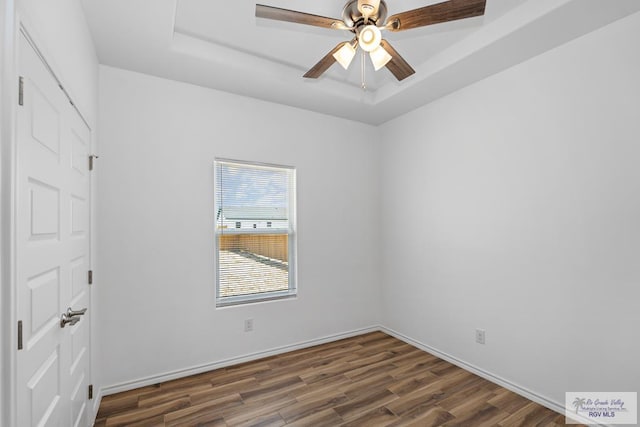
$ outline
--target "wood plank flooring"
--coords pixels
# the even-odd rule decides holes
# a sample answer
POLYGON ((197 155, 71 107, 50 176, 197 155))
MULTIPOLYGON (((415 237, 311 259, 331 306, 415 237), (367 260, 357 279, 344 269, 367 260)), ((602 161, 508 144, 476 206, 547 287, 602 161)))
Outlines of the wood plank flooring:
POLYGON ((563 416, 379 331, 359 336, 159 384, 104 397, 100 407, 96 426, 357 426, 554 426, 565 425, 563 416))

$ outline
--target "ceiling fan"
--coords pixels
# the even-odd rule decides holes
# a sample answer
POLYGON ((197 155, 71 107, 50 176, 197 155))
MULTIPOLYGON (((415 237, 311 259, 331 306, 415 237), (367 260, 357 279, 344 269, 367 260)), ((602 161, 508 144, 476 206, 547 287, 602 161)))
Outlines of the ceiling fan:
POLYGON ((342 12, 342 20, 259 4, 256 5, 256 17, 302 24, 338 30, 346 30, 355 34, 350 41, 340 43, 325 56, 304 75, 305 78, 318 78, 336 61, 347 69, 354 57, 359 46, 363 52, 368 52, 376 71, 385 66, 400 82, 416 72, 381 35, 382 29, 394 32, 483 15, 485 10, 486 0, 451 0, 403 12, 387 17, 387 7, 384 0, 350 0, 345 6, 342 12))

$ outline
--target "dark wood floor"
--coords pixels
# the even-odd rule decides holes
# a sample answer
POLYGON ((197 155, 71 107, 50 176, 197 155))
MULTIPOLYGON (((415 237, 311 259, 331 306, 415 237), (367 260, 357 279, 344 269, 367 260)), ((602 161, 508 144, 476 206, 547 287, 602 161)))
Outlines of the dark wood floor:
POLYGON ((383 333, 375 332, 363 335, 176 380, 104 397, 95 426, 395 426, 563 426, 565 417, 438 358, 383 333))

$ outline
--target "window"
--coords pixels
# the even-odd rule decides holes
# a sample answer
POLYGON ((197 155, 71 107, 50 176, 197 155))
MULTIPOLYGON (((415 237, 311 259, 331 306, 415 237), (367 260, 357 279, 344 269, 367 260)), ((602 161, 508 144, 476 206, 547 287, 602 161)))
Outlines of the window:
POLYGON ((235 228, 237 229, 241 228, 241 222, 237 221, 239 222, 235 222, 235 228))
POLYGON ((216 216, 215 235, 216 257, 216 306, 224 306, 296 296, 295 267, 296 241, 295 228, 295 168, 218 159, 214 162, 215 176, 215 208, 216 216), (250 222, 254 228, 237 228, 242 221, 250 222))

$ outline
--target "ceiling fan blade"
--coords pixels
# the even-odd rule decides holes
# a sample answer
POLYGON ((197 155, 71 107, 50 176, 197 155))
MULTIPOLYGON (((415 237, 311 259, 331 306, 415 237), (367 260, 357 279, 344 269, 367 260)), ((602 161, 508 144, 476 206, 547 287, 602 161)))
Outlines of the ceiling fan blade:
POLYGON ((387 19, 386 28, 391 31, 402 31, 415 28, 467 18, 484 15, 485 10, 486 0, 451 0, 440 3, 399 13, 392 16, 387 19))
POLYGON ((333 29, 349 29, 342 20, 320 16, 291 10, 258 4, 257 3, 256 8, 255 16, 261 18, 290 22, 326 28, 333 29))
POLYGON ((415 73, 415 71, 398 53, 387 41, 383 39, 380 44, 392 57, 392 58, 386 65, 386 66, 396 78, 399 81, 401 81, 415 73))
POLYGON ((333 55, 335 53, 344 45, 344 42, 341 42, 332 50, 326 55, 306 73, 302 76, 306 78, 311 78, 315 79, 321 76, 336 60, 333 55))

